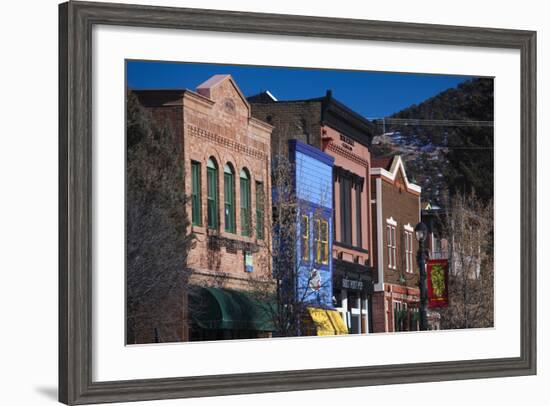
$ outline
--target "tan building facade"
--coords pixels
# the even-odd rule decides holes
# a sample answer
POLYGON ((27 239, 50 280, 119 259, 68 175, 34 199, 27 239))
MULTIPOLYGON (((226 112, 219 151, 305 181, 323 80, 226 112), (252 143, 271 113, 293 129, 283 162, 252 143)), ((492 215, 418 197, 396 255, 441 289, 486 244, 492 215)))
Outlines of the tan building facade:
MULTIPOLYGON (((189 284, 206 288, 217 301, 223 300, 223 294, 265 289, 271 280, 271 182, 270 177, 271 155, 270 147, 272 126, 252 117, 249 104, 230 75, 215 75, 197 87, 196 91, 186 90, 149 90, 136 92, 141 103, 158 119, 167 119, 174 131, 181 134, 185 175, 185 192, 189 199, 188 212, 197 241, 188 256, 188 266, 192 271, 189 284)), ((248 331, 242 336, 228 336, 226 332, 217 331, 214 338, 247 338, 256 334, 248 331)), ((210 320, 212 326, 217 324, 210 320)))
POLYGON ((420 293, 418 284, 419 274, 416 257, 418 246, 415 236, 414 228, 420 221, 420 198, 421 188, 408 180, 404 165, 400 155, 392 158, 373 159, 371 176, 373 235, 373 258, 376 276, 375 291, 373 297, 373 332, 388 332, 418 329, 420 293))

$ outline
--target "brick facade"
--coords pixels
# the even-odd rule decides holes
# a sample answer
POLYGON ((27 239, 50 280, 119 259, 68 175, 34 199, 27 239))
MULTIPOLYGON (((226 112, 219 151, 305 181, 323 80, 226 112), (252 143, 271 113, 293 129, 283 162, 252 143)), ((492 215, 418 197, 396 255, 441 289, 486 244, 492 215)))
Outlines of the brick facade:
MULTIPOLYGON (((252 117, 249 104, 230 75, 215 75, 198 87, 196 92, 185 90, 156 91, 152 90, 136 92, 142 104, 151 111, 156 120, 169 122, 173 130, 180 134, 183 144, 185 179, 185 194, 192 196, 192 160, 200 166, 200 220, 191 227, 196 236, 196 244, 189 254, 188 265, 193 271, 190 283, 198 285, 220 287, 238 290, 252 290, 258 283, 271 280, 271 181, 270 177, 271 155, 270 141, 272 126, 252 117), (209 159, 215 163, 217 178, 217 226, 212 228, 207 227, 207 198, 208 194, 207 163, 209 159), (224 168, 226 164, 232 169, 234 183, 233 192, 234 230, 226 231, 224 205, 226 199, 224 187, 224 168), (245 173, 249 183, 249 221, 248 233, 243 232, 241 213, 241 173, 245 173), (263 187, 263 237, 257 238, 257 187, 263 187), (252 255, 253 271, 248 273, 245 269, 245 252, 252 255)), ((191 219, 192 205, 190 200, 188 208, 191 219)))
POLYGON ((376 270, 376 278, 375 291, 373 299, 374 325, 374 332, 383 332, 394 331, 394 318, 396 306, 404 310, 417 309, 419 305, 420 295, 418 286, 419 274, 416 258, 418 246, 415 236, 414 229, 420 220, 420 188, 408 181, 401 157, 397 156, 390 160, 374 161, 371 179, 373 236, 373 259, 376 270))
POLYGON ((322 103, 319 101, 304 101, 272 103, 255 103, 251 101, 252 115, 256 118, 262 121, 270 124, 274 127, 273 136, 271 139, 271 149, 273 156, 280 154, 287 156, 288 152, 288 141, 294 139, 321 149, 321 126, 320 122, 322 103))

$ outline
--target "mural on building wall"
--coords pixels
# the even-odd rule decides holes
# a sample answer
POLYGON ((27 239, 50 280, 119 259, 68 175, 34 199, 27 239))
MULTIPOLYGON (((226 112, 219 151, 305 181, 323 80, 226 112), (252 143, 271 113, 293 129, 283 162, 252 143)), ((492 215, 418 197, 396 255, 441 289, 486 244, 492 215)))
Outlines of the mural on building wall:
POLYGON ((127 61, 126 128, 126 344, 380 333, 436 329, 493 327, 493 306, 493 79, 458 76, 143 61, 127 61))

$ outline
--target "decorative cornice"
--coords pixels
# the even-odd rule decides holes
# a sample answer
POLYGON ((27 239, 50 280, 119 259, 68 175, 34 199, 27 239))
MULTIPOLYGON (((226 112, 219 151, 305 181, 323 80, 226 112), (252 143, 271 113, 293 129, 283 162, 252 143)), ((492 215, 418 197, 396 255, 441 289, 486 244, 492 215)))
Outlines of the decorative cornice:
POLYGON ((365 254, 369 254, 369 250, 361 247, 350 245, 352 244, 346 244, 342 242, 334 240, 333 242, 333 246, 341 248, 358 252, 365 254))
POLYGON ((328 91, 326 96, 322 98, 323 103, 322 112, 322 124, 327 125, 342 133, 352 138, 356 141, 370 148, 372 140, 372 129, 368 120, 342 103, 333 98, 331 93, 328 91))
POLYGON ((257 159, 266 159, 268 158, 267 154, 263 152, 219 135, 206 130, 200 128, 190 124, 187 124, 187 129, 191 136, 204 139, 233 150, 240 153, 243 153, 257 159))
POLYGON ((327 145, 326 149, 327 149, 342 156, 363 166, 368 167, 369 167, 369 163, 368 161, 353 153, 331 142, 327 145))

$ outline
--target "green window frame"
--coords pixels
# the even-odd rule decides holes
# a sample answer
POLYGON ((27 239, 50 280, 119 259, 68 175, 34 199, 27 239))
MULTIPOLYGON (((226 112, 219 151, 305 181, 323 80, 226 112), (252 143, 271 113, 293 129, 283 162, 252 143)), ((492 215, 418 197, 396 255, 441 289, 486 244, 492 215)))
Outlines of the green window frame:
POLYGON ((262 182, 256 182, 256 233, 257 239, 262 240, 264 239, 264 202, 265 196, 264 191, 264 187, 262 182))
POLYGON ((201 213, 201 164, 196 161, 191 161, 192 187, 192 224, 198 226, 202 226, 201 213))
POLYGON ((227 163, 224 167, 224 219, 225 225, 224 227, 226 232, 235 233, 236 226, 235 221, 235 186, 234 171, 232 167, 227 163))
POLYGON ((218 171, 216 163, 210 158, 207 163, 207 211, 208 229, 218 229, 218 192, 217 194, 218 186, 218 171))
POLYGON ((250 179, 247 172, 243 169, 240 173, 240 204, 241 212, 240 210, 241 220, 241 235, 246 236, 250 236, 250 205, 250 179))

